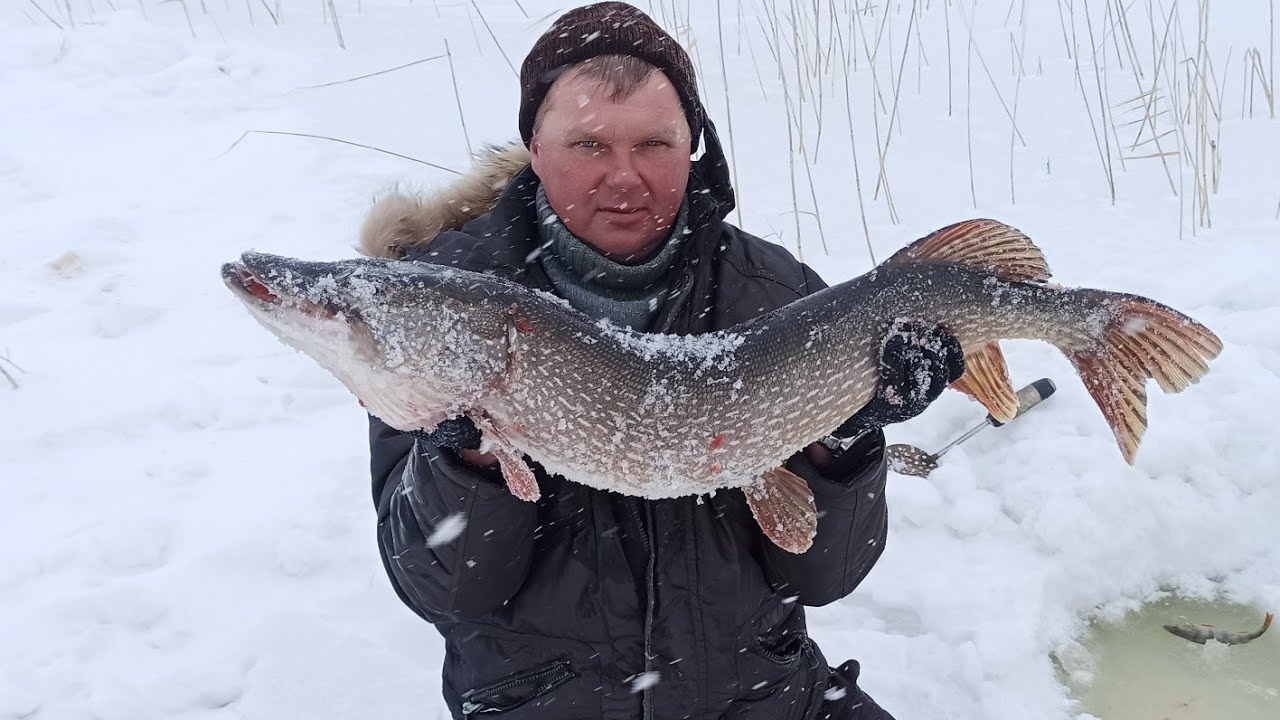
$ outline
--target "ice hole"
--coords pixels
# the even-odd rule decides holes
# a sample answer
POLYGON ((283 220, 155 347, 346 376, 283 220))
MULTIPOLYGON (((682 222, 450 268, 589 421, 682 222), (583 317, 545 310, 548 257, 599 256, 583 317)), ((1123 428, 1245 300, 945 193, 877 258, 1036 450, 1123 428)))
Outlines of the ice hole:
POLYGON ((1253 632, 1262 626, 1266 609, 1230 603, 1172 598, 1150 603, 1116 621, 1093 622, 1075 646, 1053 656, 1061 678, 1079 705, 1080 720, 1094 717, 1103 720, 1275 720, 1280 717, 1280 634, 1274 627, 1245 645, 1226 645, 1209 639, 1203 646, 1171 634, 1162 626, 1182 623, 1209 624, 1232 631, 1253 632))

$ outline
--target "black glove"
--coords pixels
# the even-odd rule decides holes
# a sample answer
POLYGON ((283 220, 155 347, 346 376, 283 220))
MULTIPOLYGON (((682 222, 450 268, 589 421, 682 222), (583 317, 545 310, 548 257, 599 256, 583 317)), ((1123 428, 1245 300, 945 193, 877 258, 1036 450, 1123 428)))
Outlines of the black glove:
POLYGON ((898 321, 882 341, 880 361, 880 383, 873 399, 831 434, 839 438, 851 438, 867 430, 911 419, 922 412, 953 382, 963 374, 965 368, 963 351, 957 339, 941 326, 930 327, 918 322, 898 321))
POLYGON ((471 420, 463 415, 442 421, 434 430, 430 432, 420 429, 409 432, 414 438, 425 441, 439 448, 446 448, 456 451, 460 449, 479 449, 481 442, 481 432, 471 420))

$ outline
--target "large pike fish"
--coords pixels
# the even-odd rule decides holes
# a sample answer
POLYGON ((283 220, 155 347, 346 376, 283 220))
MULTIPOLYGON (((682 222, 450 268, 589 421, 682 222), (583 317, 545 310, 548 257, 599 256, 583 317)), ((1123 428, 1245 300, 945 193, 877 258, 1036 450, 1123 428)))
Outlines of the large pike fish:
POLYGON ((967 372, 954 386, 981 401, 996 419, 1010 420, 1018 407, 997 342, 1001 338, 1047 340, 1067 355, 1109 423, 1125 460, 1131 463, 1147 425, 1145 381, 1153 378, 1165 392, 1178 392, 1199 379, 1223 346, 1210 330, 1167 306, 1139 296, 1052 285, 1043 255, 1022 232, 990 219, 953 224, 910 245, 872 271, 725 331, 693 336, 649 335, 590 320, 557 298, 496 277, 437 265, 366 258, 334 262, 311 262, 252 252, 222 267, 224 280, 262 325, 338 377, 379 419, 402 431, 434 427, 446 418, 466 414, 482 429, 485 449, 495 454, 512 493, 529 501, 540 495, 524 454, 577 483, 631 495, 666 498, 740 487, 764 533, 781 548, 800 553, 809 547, 817 524, 812 494, 805 481, 780 466, 793 453, 828 433, 872 398, 878 382, 877 361, 880 342, 895 319, 945 324, 964 347, 967 372))

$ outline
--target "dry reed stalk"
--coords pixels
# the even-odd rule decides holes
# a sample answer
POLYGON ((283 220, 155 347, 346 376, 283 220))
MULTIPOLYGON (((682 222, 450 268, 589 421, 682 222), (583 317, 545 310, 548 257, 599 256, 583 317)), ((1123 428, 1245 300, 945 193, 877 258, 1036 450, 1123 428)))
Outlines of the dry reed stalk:
MULTIPOLYGON (((1125 47, 1136 77, 1141 85, 1141 79, 1144 75, 1138 55, 1137 47, 1133 39, 1131 27, 1128 17, 1128 9, 1122 0, 1115 0, 1115 14, 1117 18, 1117 22, 1122 32, 1121 36, 1125 41, 1125 47)), ((1109 4, 1113 0, 1108 0, 1109 4)))
MULTIPOLYGON (((701 46, 693 30, 690 17, 686 16, 686 22, 684 28, 684 35, 686 39, 686 48, 693 58, 697 69, 697 73, 699 77, 706 77, 701 56, 701 46)), ((691 5, 686 5, 686 12, 691 13, 690 9, 691 5)))
MULTIPOLYGON (((981 51, 976 45, 971 42, 971 46, 991 85, 1001 106, 1004 110, 1007 117, 1013 122, 1014 118, 987 64, 981 51)), ((970 32, 971 40, 973 32, 971 25, 970 17, 965 15, 962 8, 961 16, 970 32)), ((1025 139, 1017 128, 1015 123, 1015 131, 1023 147, 1027 147, 1027 143, 1025 139)), ((976 6, 973 12, 976 16, 976 6)))
POLYGON ((501 45, 484 15, 474 0, 471 0, 471 4, 480 18, 482 23, 489 34, 493 42, 513 73, 518 79, 519 73, 501 45))
MULTIPOLYGON (((1225 85, 1219 82, 1213 61, 1210 56, 1208 68, 1214 88, 1218 91, 1216 101, 1211 97, 1212 108, 1214 113, 1215 136, 1212 142, 1213 154, 1213 177, 1212 190, 1213 194, 1218 194, 1222 165, 1222 147, 1221 138, 1222 122, 1225 112, 1223 101, 1225 94, 1225 85)), ((1229 67, 1232 49, 1229 50, 1223 67, 1229 67)))
MULTIPOLYGON (((795 175, 795 142, 791 119, 792 107, 791 95, 781 54, 777 53, 775 57, 777 61, 778 76, 784 95, 784 105, 786 116, 787 141, 790 187, 796 236, 797 258, 804 263, 803 246, 800 225, 800 215, 795 175)), ((768 15, 774 37, 774 45, 780 52, 781 46, 777 19, 772 15, 768 15)))
POLYGON ((754 50, 754 43, 748 42, 748 47, 749 53, 759 88, 761 92, 763 101, 767 104, 768 100, 767 92, 763 83, 763 75, 760 70, 754 50))
POLYGON ((735 53, 739 57, 741 56, 742 38, 742 32, 744 24, 743 17, 743 4, 740 0, 736 3, 737 11, 737 24, 736 47, 735 53))
POLYGON ((742 226, 741 211, 741 191, 742 187, 739 181, 736 160, 736 152, 730 98, 729 81, 725 59, 721 0, 716 0, 717 20, 720 65, 724 89, 725 110, 729 143, 730 159, 734 187, 738 195, 738 201, 735 205, 738 225, 742 226))
MULTIPOLYGON (((1011 205, 1016 205, 1015 158, 1015 137, 1013 129, 1015 125, 1011 124, 1009 148, 1009 172, 1011 205)), ((1020 95, 1020 87, 1023 74, 1019 73, 1016 80, 1013 106, 1014 118, 1016 119, 1020 95)), ((1015 57, 1020 59, 1021 52, 1011 32, 1010 39, 1015 57)), ((1022 42, 1025 49, 1026 35, 1026 27, 1025 22, 1022 26, 1023 30, 1022 42)))
MULTIPOLYGON (((1141 120, 1135 122, 1140 124, 1139 130, 1128 150, 1133 151, 1139 144, 1154 141, 1157 152, 1141 156, 1129 156, 1129 159, 1138 159, 1159 158, 1171 190, 1175 195, 1178 191, 1166 158, 1176 153, 1165 151, 1159 140, 1170 133, 1159 133, 1156 127, 1156 119, 1166 114, 1168 110, 1155 110, 1159 96, 1156 91, 1156 82, 1163 59, 1163 49, 1158 60, 1153 57, 1153 83, 1149 93, 1143 91, 1143 70, 1128 18, 1126 6, 1121 0, 1115 0, 1116 13, 1130 59, 1130 65, 1135 84, 1140 94, 1133 102, 1142 101, 1143 116, 1141 120), (1152 130, 1152 138, 1148 141, 1139 142, 1143 128, 1150 122, 1152 130)), ((1152 38, 1154 43, 1155 17, 1151 16, 1152 38)), ((1117 149, 1123 146, 1117 136, 1117 149)), ((1124 160, 1125 155, 1121 151, 1120 156, 1124 160)), ((1167 26, 1165 39, 1167 43, 1167 26)), ((1124 123, 1127 126, 1135 123, 1124 123)))
MULTIPOLYGON (((804 80, 806 76, 802 69, 802 65, 805 48, 801 45, 798 19, 799 14, 793 0, 789 19, 792 25, 791 47, 793 54, 792 60, 799 92, 799 101, 793 102, 793 95, 790 91, 783 62, 779 61, 779 75, 783 84, 784 100, 787 108, 789 161, 791 172, 791 187, 796 226, 798 254, 803 252, 800 233, 798 199, 795 183, 795 158, 796 150, 792 137, 791 123, 795 123, 799 146, 799 154, 803 162, 814 210, 810 214, 815 218, 824 254, 829 254, 816 194, 816 187, 806 149, 804 117, 804 80)), ((770 19, 779 51, 782 46, 776 9, 770 19)))
MULTIPOLYGON (((182 8, 187 21, 192 38, 196 37, 193 23, 187 6, 185 0, 165 0, 168 1, 175 1, 179 3, 182 8)), ((69 11, 69 3, 68 5, 68 13, 69 11)), ((71 24, 74 28, 74 23, 71 24)))
POLYGON ((334 0, 327 0, 329 14, 332 18, 334 26, 337 41, 341 49, 345 50, 346 48, 340 25, 340 21, 334 4, 334 0))
MULTIPOLYGON (((1073 51, 1072 42, 1067 33, 1067 27, 1062 9, 1062 0, 1057 0, 1057 7, 1063 34, 1064 43, 1066 47, 1068 55, 1068 59, 1073 59, 1074 52, 1073 51)), ((1072 14, 1074 17, 1074 9, 1072 6, 1072 14)))
POLYGON ((1074 62, 1076 83, 1081 93, 1081 97, 1085 105, 1096 147, 1107 181, 1113 205, 1115 200, 1114 180, 1111 170, 1109 150, 1105 155, 1103 149, 1103 137, 1105 137, 1105 127, 1100 138, 1097 124, 1094 120, 1092 109, 1088 97, 1088 91, 1085 87, 1080 66, 1080 56, 1076 31, 1074 8, 1072 8, 1071 23, 1071 37, 1074 48, 1074 62))
MULTIPOLYGON (((971 95, 972 85, 972 63, 974 40, 972 26, 968 25, 969 36, 966 65, 966 143, 971 196, 974 208, 977 209, 976 186, 974 175, 972 143, 972 99, 971 95)), ((976 15, 977 0, 973 0, 972 13, 976 15)))
POLYGON ((286 136, 325 140, 370 150, 425 165, 456 175, 462 175, 460 171, 434 163, 373 146, 323 135, 283 131, 263 130, 247 130, 218 157, 222 157, 233 150, 247 137, 252 134, 260 134, 286 136))
MULTIPOLYGON (((1160 76, 1169 45, 1170 34, 1173 27, 1174 15, 1172 10, 1167 19, 1163 36, 1159 45, 1154 43, 1154 22, 1152 23, 1153 37, 1153 50, 1156 54, 1153 58, 1153 72, 1150 89, 1144 96, 1148 99, 1144 104, 1144 123, 1138 130, 1131 148, 1136 147, 1148 120, 1149 119, 1153 135, 1158 137, 1155 125, 1155 118, 1168 111, 1161 111, 1155 115, 1151 112, 1155 107, 1159 97, 1158 91, 1160 76)), ((1177 123, 1176 116, 1173 121, 1177 123)))
MULTIPOLYGON (((1127 168, 1122 150, 1123 146, 1118 135, 1118 128, 1115 117, 1114 107, 1111 101, 1109 82, 1110 75, 1107 71, 1105 55, 1102 68, 1103 92, 1107 102, 1107 114, 1111 131, 1111 138, 1114 142, 1116 150, 1115 154, 1120 163, 1122 172, 1127 172, 1127 168)), ((1107 28, 1107 33, 1111 35, 1120 69, 1124 70, 1125 66, 1119 43, 1122 34, 1115 30, 1122 27, 1120 19, 1117 15, 1113 14, 1111 0, 1104 0, 1106 7, 1104 15, 1104 23, 1107 28)))
MULTIPOLYGON (((891 129, 897 117, 902 77, 905 73, 905 66, 907 54, 911 40, 911 30, 915 23, 918 6, 918 0, 913 0, 907 33, 896 81, 893 90, 893 101, 889 118, 889 125, 891 129)), ((884 144, 880 149, 879 163, 882 168, 886 165, 887 154, 892 140, 892 131, 886 136, 884 144)), ((878 193, 880 185, 878 180, 873 194, 878 193)), ((886 176, 882 169, 881 177, 886 176)), ((892 62, 890 70, 892 76, 892 62)))
POLYGON ((1212 218, 1210 194, 1210 169, 1213 165, 1215 149, 1210 147, 1211 140, 1206 124, 1206 118, 1209 111, 1210 97, 1207 73, 1209 65, 1208 48, 1208 14, 1209 4, 1207 0, 1199 0, 1197 18, 1197 42, 1196 59, 1193 65, 1195 75, 1195 106, 1196 110, 1195 123, 1196 148, 1194 169, 1197 185, 1196 199, 1198 203, 1197 217, 1202 227, 1212 227, 1212 218))
POLYGON ((952 63, 951 32, 949 20, 949 12, 950 0, 943 0, 947 55, 947 77, 948 117, 952 117, 952 63))
POLYGON ((30 4, 36 8, 47 20, 60 30, 66 29, 50 15, 34 0, 29 0, 30 4))
POLYGON ((1244 107, 1247 99, 1248 115, 1251 119, 1254 114, 1254 89, 1256 85, 1261 87, 1264 98, 1268 105, 1271 117, 1275 118, 1275 99, 1271 89, 1275 79, 1269 79, 1263 67, 1262 54, 1258 48, 1250 48, 1245 54, 1245 85, 1248 89, 1247 98, 1242 93, 1242 105, 1241 118, 1245 116, 1244 107))
MULTIPOLYGON (((876 139, 877 155, 882 154, 883 144, 879 116, 874 107, 876 97, 881 99, 881 108, 885 108, 880 91, 877 69, 875 59, 878 53, 872 49, 871 44, 866 40, 865 25, 858 14, 858 26, 863 39, 863 49, 869 65, 872 78, 873 104, 871 112, 876 139)), ((892 197, 891 187, 884 167, 882 163, 879 168, 879 174, 877 186, 884 188, 886 205, 890 215, 891 222, 895 225, 899 222, 895 204, 892 197)), ((873 193, 873 199, 878 198, 879 193, 873 193)))
POLYGON ((316 89, 340 85, 390 73, 446 57, 446 53, 421 59, 390 68, 342 80, 298 87, 294 90, 316 89))
MULTIPOLYGON (((1089 35, 1095 80, 1098 95, 1103 139, 1108 167, 1108 173, 1112 180, 1111 188, 1112 192, 1111 201, 1115 204, 1114 168, 1112 166, 1111 138, 1115 136, 1117 152, 1120 146, 1109 99, 1109 91, 1106 81, 1106 41, 1105 36, 1101 43, 1096 43, 1088 1, 1085 0, 1085 14, 1089 35), (1101 64, 1098 60, 1099 47, 1102 51, 1101 64), (1111 135, 1107 134, 1107 129, 1111 129, 1111 135)), ((1109 16, 1110 5, 1108 2, 1107 11, 1109 16)), ((1121 160, 1122 171, 1124 168, 1123 160, 1121 160)), ((1106 14, 1102 21, 1106 24, 1106 14)))
MULTIPOLYGON (((8 381, 14 390, 19 390, 19 385, 14 376, 10 373, 0 363, 0 372, 8 381)), ((7 348, 5 354, 0 355, 0 361, 6 363, 19 373, 26 374, 24 370, 11 360, 7 348)))
POLYGON ((276 12, 272 12, 271 8, 266 4, 266 0, 260 0, 260 1, 275 25, 280 25, 279 7, 276 12))
MULTIPOLYGON (((850 97, 849 82, 850 65, 846 63, 842 65, 844 80, 844 96, 855 182, 855 193, 857 197, 859 212, 869 256, 873 266, 877 264, 871 241, 860 177, 860 172, 855 135, 855 124, 852 112, 852 106, 850 97)), ((845 49, 844 35, 837 27, 837 39, 841 46, 842 54, 845 49)))
MULTIPOLYGON (((816 123, 816 130, 813 148, 813 164, 817 161, 822 135, 824 115, 824 95, 821 80, 821 66, 820 41, 818 55, 811 63, 808 52, 802 54, 798 52, 796 56, 798 74, 800 70, 800 62, 803 58, 805 76, 809 86, 809 98, 811 102, 817 101, 814 111, 816 123), (814 77, 818 82, 815 90, 813 82, 814 77)), ((799 24, 795 22, 793 13, 792 31, 794 36, 794 43, 798 48, 802 45, 799 24)), ((819 19, 815 15, 811 33, 805 32, 804 37, 820 37, 819 19)), ((801 137, 801 147, 805 147, 803 131, 801 137)), ((802 96, 801 104, 803 108, 804 101, 802 96)), ((803 49, 807 51, 808 47, 804 45, 803 49)), ((806 164, 810 161, 806 157, 806 164)))
POLYGON ((866 24, 862 21, 861 14, 857 14, 857 24, 863 43, 863 52, 870 68, 873 84, 873 104, 878 103, 881 112, 887 112, 888 105, 884 100, 883 93, 881 89, 875 60, 879 55, 880 40, 883 36, 885 24, 882 20, 877 30, 877 36, 874 46, 869 42, 866 33, 866 24))
MULTIPOLYGON (((831 72, 832 64, 832 59, 835 46, 834 38, 838 23, 838 18, 836 13, 834 0, 828 0, 828 21, 827 52, 825 58, 825 68, 823 72, 829 73, 832 80, 832 87, 834 91, 834 73, 831 72)), ((815 0, 815 7, 817 6, 818 0, 815 0)))
POLYGON ((917 22, 915 26, 916 30, 917 64, 917 96, 921 95, 923 91, 922 83, 923 69, 930 65, 925 49, 925 45, 922 37, 921 28, 921 23, 917 22))
POLYGON ((453 63, 451 51, 447 38, 445 38, 444 43, 449 70, 455 99, 455 102, 467 150, 468 156, 473 154, 472 146, 469 139, 469 133, 466 122, 454 65, 453 63))

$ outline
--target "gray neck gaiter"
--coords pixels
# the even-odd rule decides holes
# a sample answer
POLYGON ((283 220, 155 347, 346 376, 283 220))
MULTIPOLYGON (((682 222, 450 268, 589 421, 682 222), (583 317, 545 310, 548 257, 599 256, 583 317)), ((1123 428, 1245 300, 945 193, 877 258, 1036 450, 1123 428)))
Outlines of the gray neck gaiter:
POLYGON ((640 265, 625 265, 612 261, 573 235, 551 208, 542 187, 537 190, 539 230, 544 250, 538 258, 558 293, 576 309, 594 319, 607 319, 618 325, 640 331, 647 331, 669 291, 669 274, 672 266, 687 233, 687 200, 681 207, 667 241, 657 254, 640 265))

